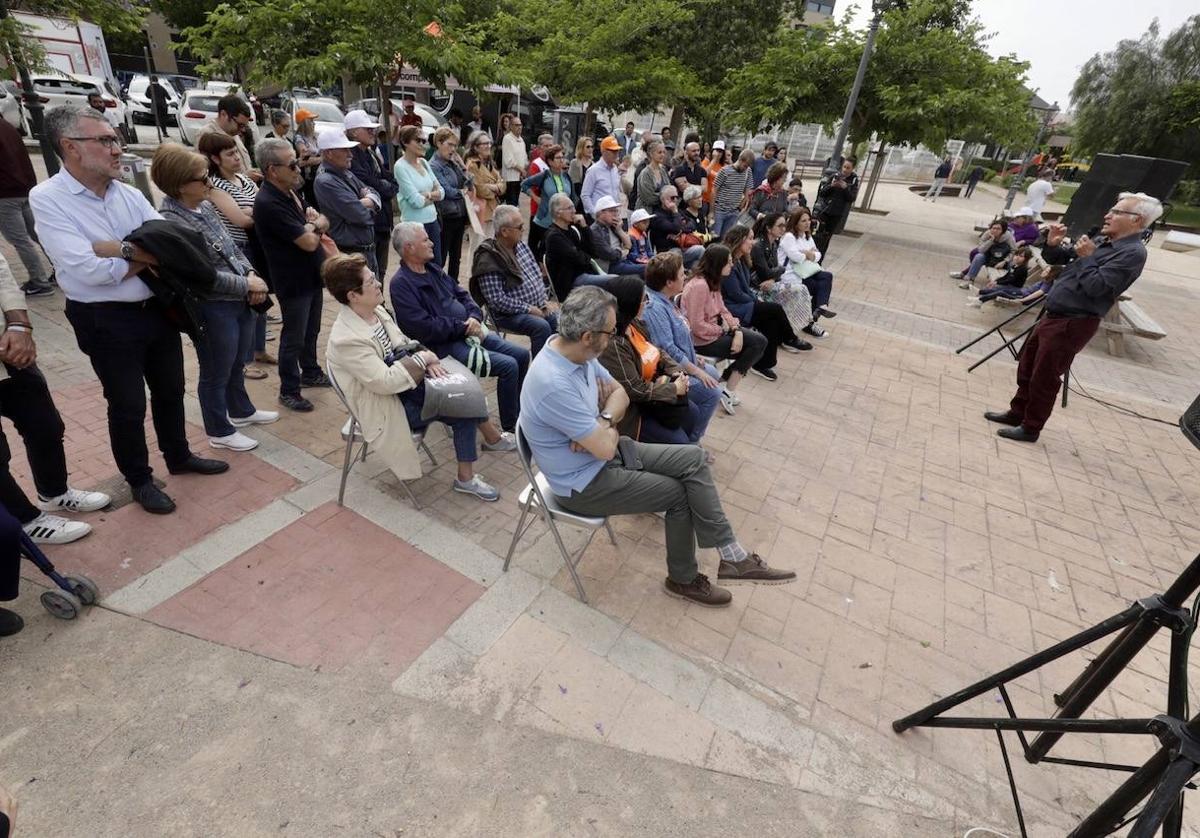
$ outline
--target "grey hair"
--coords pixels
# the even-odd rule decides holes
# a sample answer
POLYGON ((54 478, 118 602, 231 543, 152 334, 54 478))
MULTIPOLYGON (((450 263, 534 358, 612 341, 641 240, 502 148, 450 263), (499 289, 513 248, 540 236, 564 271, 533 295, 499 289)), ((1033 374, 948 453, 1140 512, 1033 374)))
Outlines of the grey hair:
POLYGON ((689 184, 683 191, 682 199, 684 203, 690 202, 692 200, 703 195, 703 190, 698 186, 694 184, 689 184))
POLYGON ((425 231, 424 225, 419 222, 398 222, 392 230, 391 239, 391 243, 393 248, 397 253, 402 255, 404 247, 417 241, 419 234, 425 231))
POLYGON ((259 141, 255 148, 255 159, 264 170, 271 165, 282 165, 286 156, 284 151, 292 149, 292 145, 287 141, 281 138, 269 137, 259 141))
POLYGON ((285 119, 290 121, 290 114, 283 110, 276 109, 271 112, 271 117, 272 125, 281 124, 285 119))
POLYGON ((1142 228, 1147 228, 1160 218, 1163 213, 1162 203, 1156 198, 1145 193, 1121 192, 1118 200, 1130 199, 1136 202, 1136 211, 1141 216, 1142 228))
POLYGON ((553 135, 554 134, 544 133, 538 136, 538 143, 540 144, 547 141, 553 143, 555 139, 553 135))
POLYGON ((564 202, 574 207, 574 203, 571 197, 564 193, 558 192, 551 196, 549 203, 551 215, 558 212, 559 208, 564 202))
POLYGON ((522 216, 520 210, 516 207, 506 204, 502 204, 497 206, 493 214, 493 228, 497 231, 504 227, 518 225, 522 223, 522 216))
POLYGON ((660 202, 666 197, 668 193, 672 194, 678 197, 678 189, 674 186, 669 184, 663 186, 659 191, 660 202))
POLYGON ((84 119, 91 119, 107 124, 105 117, 100 113, 91 108, 78 105, 63 105, 51 109, 45 113, 43 127, 53 148, 62 156, 61 139, 75 133, 79 120, 84 119))
POLYGON ((586 285, 576 287, 562 304, 559 314, 558 331, 561 337, 568 341, 579 342, 585 332, 600 332, 605 330, 608 312, 616 307, 616 298, 600 286, 586 285))

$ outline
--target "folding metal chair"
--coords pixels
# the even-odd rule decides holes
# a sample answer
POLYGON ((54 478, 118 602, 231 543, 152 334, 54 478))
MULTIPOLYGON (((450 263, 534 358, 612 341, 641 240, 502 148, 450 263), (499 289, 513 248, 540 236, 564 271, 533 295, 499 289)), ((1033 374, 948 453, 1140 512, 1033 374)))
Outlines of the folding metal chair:
MULTIPOLYGON (((331 365, 327 364, 326 373, 332 388, 350 416, 341 429, 341 435, 346 444, 338 496, 338 506, 343 505, 344 495, 348 476, 354 464, 360 461, 365 462, 369 452, 369 445, 361 431, 361 425, 349 404, 344 392, 337 380, 331 365), (361 444, 359 451, 352 456, 355 444, 361 444)), ((425 441, 423 431, 412 435, 413 443, 426 454, 432 466, 436 468, 438 463, 425 441)), ((407 481, 399 481, 416 509, 421 507, 407 481)))
POLYGON ((532 453, 518 419, 516 434, 518 456, 528 481, 527 485, 518 497, 522 512, 502 569, 507 572, 519 540, 537 519, 536 505, 554 538, 555 542, 576 587, 580 600, 584 603, 589 602, 577 571, 577 565, 599 529, 604 528, 615 547, 616 539, 606 516, 596 517, 575 514, 561 507, 540 470, 535 472, 532 465, 532 453), (557 521, 590 531, 587 541, 574 556, 568 552, 556 525, 557 521))

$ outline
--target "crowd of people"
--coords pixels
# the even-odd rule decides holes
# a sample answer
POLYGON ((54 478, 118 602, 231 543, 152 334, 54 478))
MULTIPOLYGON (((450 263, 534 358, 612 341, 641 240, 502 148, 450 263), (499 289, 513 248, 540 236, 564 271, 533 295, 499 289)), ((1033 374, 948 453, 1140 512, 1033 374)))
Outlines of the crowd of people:
MULTIPOLYGON (((30 502, 9 472, 2 435, 0 601, 16 597, 17 537, 60 544, 86 536, 89 524, 57 514, 95 512, 112 499, 68 486, 62 421, 41 373, 24 300, 56 285, 66 297, 66 316, 104 391, 113 457, 137 504, 151 514, 170 514, 177 506, 151 468, 145 429, 146 390, 159 449, 171 474, 219 475, 238 461, 203 457, 190 448, 184 424, 183 332, 189 336, 199 367, 197 395, 209 448, 238 453, 259 445, 246 428, 279 421, 280 409, 305 414, 317 410, 304 391, 336 386, 375 452, 402 481, 420 476, 417 447, 432 422, 450 428, 458 466, 452 489, 491 502, 501 495, 476 468, 480 452, 515 452, 519 427, 563 506, 583 514, 664 513, 667 533, 667 593, 714 607, 730 602, 725 582, 783 583, 795 573, 772 568, 736 540, 713 483, 704 436, 717 407, 733 416, 739 407, 738 385, 747 373, 777 381, 778 352, 813 349, 799 334, 821 338, 833 282, 814 237, 813 212, 772 145, 724 166, 725 145, 688 138, 677 156, 669 132, 632 141, 632 128, 601 140, 596 162, 590 138, 569 151, 544 134, 529 150, 515 114, 502 119, 499 144, 480 119, 427 134, 417 123, 396 130, 394 164, 380 144, 379 124, 363 111, 349 111, 341 127, 314 132, 311 112, 274 113, 271 133, 254 143, 246 132, 251 115, 243 98, 227 95, 192 149, 170 142, 157 147, 149 173, 162 198, 158 208, 120 178, 121 139, 97 109, 65 105, 47 112, 44 131, 64 164, 57 174, 37 184, 30 167, 16 167, 0 184, 24 234, 49 257, 55 274, 45 277, 35 248, 23 289, 0 260, 0 298, 6 321, 0 344, 0 409, 24 435, 38 500, 30 502), (279 380, 276 410, 256 406, 244 382, 268 377, 272 365, 279 380), (321 366, 318 349, 326 291, 339 305, 321 366), (696 543, 719 552, 718 585, 698 571, 696 543), (268 322, 279 323, 277 357, 267 353, 268 322), (495 378, 496 422, 480 384, 495 378)), ((20 629, 20 617, 0 608, 0 635, 20 629)), ((833 214, 847 182, 839 175, 824 205, 833 214)))

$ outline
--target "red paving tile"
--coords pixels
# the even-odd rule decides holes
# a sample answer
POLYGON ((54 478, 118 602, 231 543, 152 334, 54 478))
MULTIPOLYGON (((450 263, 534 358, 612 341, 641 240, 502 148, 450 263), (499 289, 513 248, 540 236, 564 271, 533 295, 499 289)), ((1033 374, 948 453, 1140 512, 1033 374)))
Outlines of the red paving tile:
POLYGON ((298 665, 336 670, 363 664, 389 678, 399 674, 483 593, 484 588, 348 509, 340 508, 332 500, 281 530, 200 581, 151 610, 146 616, 155 622, 206 639, 298 665))
MULTIPOLYGON (((208 448, 204 429, 188 424, 188 434, 194 451, 203 456, 229 460, 232 466, 229 472, 217 476, 169 475, 158 451, 148 416, 147 435, 155 476, 166 483, 166 489, 179 508, 168 516, 152 516, 132 502, 116 510, 71 516, 93 524, 93 533, 77 543, 45 548, 48 555, 66 571, 87 573, 104 591, 114 591, 161 565, 167 559, 218 529, 264 507, 296 488, 298 480, 251 454, 217 453, 208 448)), ((105 405, 98 382, 56 390, 54 398, 68 430, 65 445, 71 484, 78 488, 92 488, 117 476, 109 443, 105 405)), ((23 447, 16 443, 20 436, 9 425, 4 428, 14 452, 10 468, 27 493, 34 492, 23 447)), ((26 564, 25 574, 34 579, 38 572, 26 564)))

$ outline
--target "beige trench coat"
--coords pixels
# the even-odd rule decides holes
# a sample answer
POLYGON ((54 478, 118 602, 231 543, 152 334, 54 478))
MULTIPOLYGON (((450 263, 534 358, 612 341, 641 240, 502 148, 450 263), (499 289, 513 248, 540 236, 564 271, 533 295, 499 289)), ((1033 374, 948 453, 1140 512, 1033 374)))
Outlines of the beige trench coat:
MULTIPOLYGON (((419 459, 403 406, 397 394, 418 386, 401 364, 385 365, 381 347, 373 336, 373 328, 347 306, 343 305, 332 327, 326 350, 326 359, 351 408, 361 424, 363 435, 372 453, 381 458, 400 480, 419 478, 422 473, 419 459)), ((379 307, 376 312, 394 346, 399 347, 409 343, 385 308, 379 307)))

